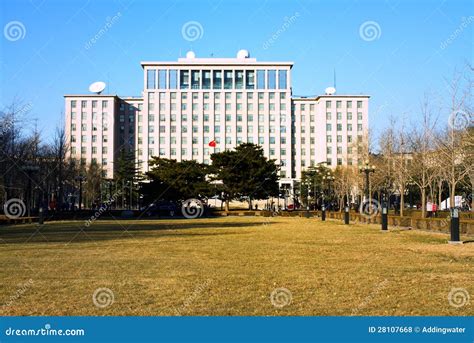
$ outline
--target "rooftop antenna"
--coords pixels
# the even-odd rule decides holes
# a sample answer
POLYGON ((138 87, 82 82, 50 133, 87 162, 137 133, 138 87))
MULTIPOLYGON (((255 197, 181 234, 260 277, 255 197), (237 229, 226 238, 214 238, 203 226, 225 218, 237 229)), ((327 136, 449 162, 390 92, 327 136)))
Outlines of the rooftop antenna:
POLYGON ((333 83, 333 87, 336 88, 336 71, 334 67, 333 83))

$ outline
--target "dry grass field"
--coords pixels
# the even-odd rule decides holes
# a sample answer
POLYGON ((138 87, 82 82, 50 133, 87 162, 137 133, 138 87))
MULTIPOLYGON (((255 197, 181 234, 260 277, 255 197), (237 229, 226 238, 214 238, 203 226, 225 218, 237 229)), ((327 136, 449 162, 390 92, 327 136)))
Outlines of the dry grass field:
POLYGON ((0 227, 0 315, 11 315, 263 315, 474 315, 474 242, 458 246, 448 245, 446 235, 416 231, 394 230, 383 234, 377 225, 344 225, 339 221, 322 222, 318 219, 296 218, 227 217, 211 219, 138 221, 96 221, 86 229, 83 222, 62 222, 48 223, 39 229, 36 225, 0 227), (456 291, 454 303, 464 305, 458 307, 450 305, 448 293, 456 291), (466 303, 470 292, 472 300, 466 303))

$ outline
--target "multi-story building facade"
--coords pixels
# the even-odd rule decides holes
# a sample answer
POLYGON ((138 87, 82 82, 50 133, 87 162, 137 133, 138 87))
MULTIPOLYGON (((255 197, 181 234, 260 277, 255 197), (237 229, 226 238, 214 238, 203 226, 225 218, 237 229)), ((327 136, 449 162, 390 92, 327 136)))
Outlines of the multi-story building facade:
POLYGON ((301 176, 302 170, 316 164, 327 161, 330 166, 358 164, 356 143, 366 139, 368 124, 368 96, 327 94, 313 97, 292 97, 291 78, 292 62, 261 62, 249 57, 248 51, 240 50, 236 58, 196 58, 192 52, 174 62, 142 62, 144 80, 142 97, 119 97, 115 95, 66 95, 66 129, 71 145, 71 154, 85 163, 96 162, 103 165, 108 177, 113 177, 114 163, 121 148, 135 152, 137 161, 143 173, 148 170, 148 160, 153 156, 179 160, 193 159, 203 163, 210 163, 212 153, 231 149, 244 142, 256 143, 262 147, 266 156, 275 160, 280 166, 280 183, 290 188, 301 176))

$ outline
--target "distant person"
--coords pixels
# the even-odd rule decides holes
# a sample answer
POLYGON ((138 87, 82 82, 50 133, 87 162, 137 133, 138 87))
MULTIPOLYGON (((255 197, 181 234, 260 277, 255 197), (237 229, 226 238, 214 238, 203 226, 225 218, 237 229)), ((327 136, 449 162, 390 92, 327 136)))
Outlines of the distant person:
POLYGON ((432 211, 433 217, 436 217, 437 215, 438 205, 435 203, 433 203, 432 206, 432 211))
POLYGON ((258 210, 258 204, 255 204, 255 210, 258 210))

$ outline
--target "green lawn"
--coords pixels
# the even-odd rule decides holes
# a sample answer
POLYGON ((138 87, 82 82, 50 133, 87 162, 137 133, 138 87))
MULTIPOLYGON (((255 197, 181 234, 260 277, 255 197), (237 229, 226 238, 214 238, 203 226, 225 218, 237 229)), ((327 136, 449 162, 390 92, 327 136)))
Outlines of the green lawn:
MULTIPOLYGON (((446 244, 447 235, 398 230, 382 233, 377 225, 344 225, 339 221, 322 222, 318 219, 295 218, 228 217, 212 219, 140 221, 96 221, 82 233, 84 222, 59 222, 45 224, 38 233, 36 225, 0 227, 0 310, 2 315, 381 315, 474 315, 474 243, 455 246, 446 244), (109 288, 115 300, 107 307, 97 307, 93 301, 93 293, 100 288, 109 288), (471 302, 459 307, 450 306, 447 295, 454 288, 463 288, 460 301, 471 293, 471 302), (271 301, 271 293, 281 288, 285 289, 271 301)), ((99 297, 96 303, 108 305, 107 299, 99 297)))

